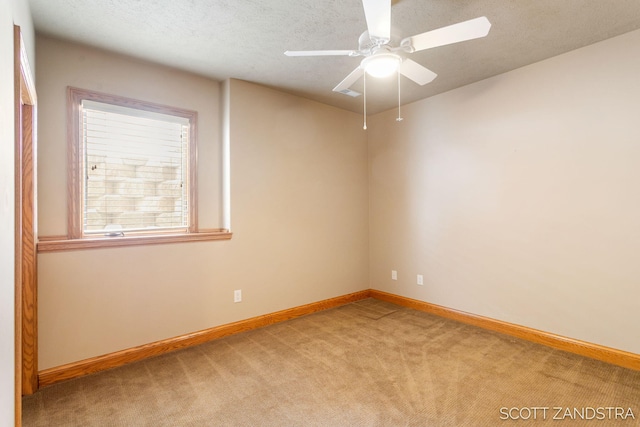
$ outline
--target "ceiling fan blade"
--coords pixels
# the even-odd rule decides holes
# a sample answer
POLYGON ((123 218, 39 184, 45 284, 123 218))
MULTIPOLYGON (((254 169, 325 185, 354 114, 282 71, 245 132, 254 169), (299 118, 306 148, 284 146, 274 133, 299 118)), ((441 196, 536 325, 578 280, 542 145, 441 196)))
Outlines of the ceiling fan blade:
POLYGON ((377 40, 382 40, 386 43, 390 40, 391 24, 391 0, 362 0, 367 25, 370 38, 377 40))
POLYGON ((294 57, 301 56, 301 57, 308 56, 353 56, 357 53, 352 50, 329 50, 293 51, 289 51, 289 50, 284 52, 285 55, 294 57))
POLYGON ((401 46, 413 48, 411 51, 418 51, 441 46, 478 38, 485 37, 489 32, 491 24, 485 16, 444 27, 407 38, 401 41, 401 46))
POLYGON ((419 84, 420 85, 424 85, 434 80, 437 76, 437 74, 417 63, 409 59, 404 59, 400 66, 399 71, 401 74, 419 84))
POLYGON ((351 96, 358 96, 351 93, 357 93, 359 96, 359 93, 353 91, 349 91, 349 87, 357 81, 364 74, 364 70, 360 67, 357 67, 333 89, 333 91, 342 93, 347 94, 351 96))

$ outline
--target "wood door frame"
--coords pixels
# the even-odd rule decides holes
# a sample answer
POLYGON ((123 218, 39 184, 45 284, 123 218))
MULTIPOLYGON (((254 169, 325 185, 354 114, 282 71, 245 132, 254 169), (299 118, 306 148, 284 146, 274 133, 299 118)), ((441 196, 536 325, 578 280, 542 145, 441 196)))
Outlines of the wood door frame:
POLYGON ((15 311, 15 426, 21 425, 22 373, 22 116, 20 78, 20 63, 19 59, 20 43, 19 36, 20 32, 19 27, 14 26, 14 121, 15 157, 15 261, 15 289, 14 293, 15 301, 14 307, 15 311))
POLYGON ((37 102, 34 81, 19 26, 14 26, 14 86, 15 108, 15 254, 15 425, 21 425, 22 407, 21 403, 22 395, 34 393, 38 389, 37 370, 37 262, 36 250, 37 230, 36 187, 36 106, 37 102))

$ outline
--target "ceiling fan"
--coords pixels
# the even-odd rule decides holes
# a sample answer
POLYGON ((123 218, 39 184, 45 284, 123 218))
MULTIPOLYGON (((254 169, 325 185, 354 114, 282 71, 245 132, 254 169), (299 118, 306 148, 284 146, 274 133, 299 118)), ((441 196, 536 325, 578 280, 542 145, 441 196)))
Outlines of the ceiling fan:
POLYGON ((362 0, 368 29, 360 36, 357 50, 322 50, 300 51, 285 51, 286 56, 341 56, 364 57, 359 66, 354 70, 335 87, 333 91, 352 96, 359 96, 359 93, 348 88, 366 73, 374 77, 383 77, 392 75, 396 71, 420 85, 424 85, 434 80, 437 74, 417 63, 405 57, 405 55, 418 51, 483 37, 488 34, 491 24, 486 17, 480 17, 402 39, 398 47, 391 45, 391 0, 362 0))

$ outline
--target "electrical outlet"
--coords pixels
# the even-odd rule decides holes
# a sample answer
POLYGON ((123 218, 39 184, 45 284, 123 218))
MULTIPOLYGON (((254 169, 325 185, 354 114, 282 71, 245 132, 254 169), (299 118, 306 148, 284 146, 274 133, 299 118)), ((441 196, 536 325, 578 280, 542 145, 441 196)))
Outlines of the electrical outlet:
POLYGON ((234 293, 234 303, 237 303, 242 301, 242 291, 240 290, 235 290, 234 293))
POLYGON ((424 284, 423 279, 423 275, 419 274, 417 276, 417 285, 422 285, 424 284))
POLYGON ((397 280, 397 272, 396 270, 392 270, 391 273, 391 279, 393 280, 397 280))

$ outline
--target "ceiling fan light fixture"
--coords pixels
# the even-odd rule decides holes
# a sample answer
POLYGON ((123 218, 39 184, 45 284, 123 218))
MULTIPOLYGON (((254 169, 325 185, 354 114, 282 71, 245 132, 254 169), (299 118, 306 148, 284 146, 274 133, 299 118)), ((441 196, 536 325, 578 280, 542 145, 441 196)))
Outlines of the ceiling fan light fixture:
POLYGON ((384 52, 386 53, 378 53, 363 59, 360 66, 365 72, 373 77, 382 78, 387 77, 395 73, 398 69, 402 60, 400 56, 393 53, 384 52))

